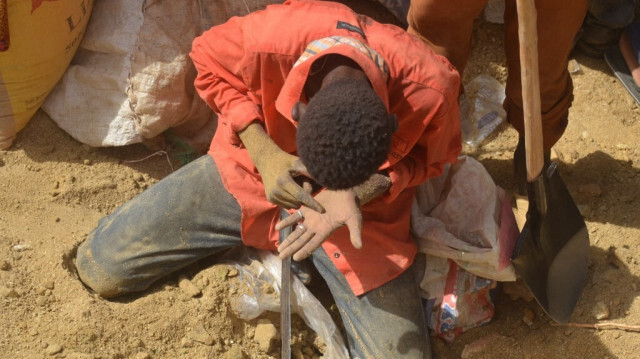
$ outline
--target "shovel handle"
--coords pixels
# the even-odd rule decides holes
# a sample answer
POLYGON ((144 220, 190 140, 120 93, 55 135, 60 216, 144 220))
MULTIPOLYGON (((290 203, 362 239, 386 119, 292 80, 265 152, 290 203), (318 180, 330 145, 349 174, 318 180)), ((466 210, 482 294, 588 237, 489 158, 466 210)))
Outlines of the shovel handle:
POLYGON ((9 49, 10 43, 9 29, 8 14, 8 0, 0 0, 0 53, 9 49))
POLYGON ((541 174, 544 164, 543 137, 542 133, 540 88, 538 59, 537 12, 534 0, 516 0, 518 21, 519 48, 521 81, 522 89, 524 123, 527 177, 528 182, 533 182, 541 174))

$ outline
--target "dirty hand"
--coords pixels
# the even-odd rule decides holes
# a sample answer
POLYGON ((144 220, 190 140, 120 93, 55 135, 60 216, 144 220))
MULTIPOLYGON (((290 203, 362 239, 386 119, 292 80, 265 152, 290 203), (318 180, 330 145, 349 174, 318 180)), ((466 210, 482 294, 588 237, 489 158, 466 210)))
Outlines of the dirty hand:
POLYGON ((310 177, 305 166, 298 157, 289 154, 283 151, 279 151, 269 156, 261 163, 256 165, 261 175, 267 198, 270 202, 287 209, 300 208, 301 204, 319 212, 324 212, 324 208, 315 200, 311 194, 311 185, 309 181, 305 181, 302 188, 294 179, 294 177, 303 176, 310 177))
POLYGON ((300 208, 301 204, 319 212, 324 212, 324 208, 311 196, 311 183, 306 183, 302 187, 295 182, 294 177, 301 176, 311 178, 306 168, 298 158, 282 150, 268 135, 260 123, 254 122, 242 131, 238 135, 248 151, 250 156, 262 178, 267 198, 270 202, 287 209, 300 208))
POLYGON ((353 190, 342 190, 336 191, 324 190, 315 197, 326 209, 325 213, 316 212, 306 208, 302 208, 278 223, 275 227, 276 231, 299 222, 296 228, 280 245, 278 249, 280 259, 293 255, 294 260, 299 261, 309 256, 337 229, 346 225, 349 231, 352 245, 358 249, 362 247, 361 233, 362 225, 362 216, 358 199, 353 190))

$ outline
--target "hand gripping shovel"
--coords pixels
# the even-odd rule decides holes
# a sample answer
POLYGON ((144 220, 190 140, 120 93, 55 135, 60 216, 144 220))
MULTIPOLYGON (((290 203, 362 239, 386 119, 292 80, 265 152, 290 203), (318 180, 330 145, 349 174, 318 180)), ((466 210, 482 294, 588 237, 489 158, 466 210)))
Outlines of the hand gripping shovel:
POLYGON ((520 56, 524 119, 527 178, 527 188, 529 203, 526 222, 512 254, 512 262, 518 275, 524 282, 539 303, 552 319, 560 323, 568 323, 585 283, 590 253, 589 239, 585 223, 570 194, 557 172, 555 162, 544 168, 538 62, 536 18, 536 8, 533 0, 517 0, 517 7, 519 30, 520 56))

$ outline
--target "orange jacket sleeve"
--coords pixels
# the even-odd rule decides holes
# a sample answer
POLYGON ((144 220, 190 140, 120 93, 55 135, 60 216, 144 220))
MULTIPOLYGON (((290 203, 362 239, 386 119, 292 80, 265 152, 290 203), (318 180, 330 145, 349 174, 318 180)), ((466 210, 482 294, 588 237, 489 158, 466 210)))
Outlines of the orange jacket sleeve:
POLYGON ((245 50, 243 39, 242 18, 233 18, 226 23, 212 28, 194 40, 190 56, 198 72, 195 82, 195 88, 200 96, 219 116, 218 125, 228 137, 230 142, 237 145, 242 144, 237 134, 254 121, 264 122, 264 117, 261 109, 245 80, 250 73, 255 70, 251 65, 256 63, 245 50))

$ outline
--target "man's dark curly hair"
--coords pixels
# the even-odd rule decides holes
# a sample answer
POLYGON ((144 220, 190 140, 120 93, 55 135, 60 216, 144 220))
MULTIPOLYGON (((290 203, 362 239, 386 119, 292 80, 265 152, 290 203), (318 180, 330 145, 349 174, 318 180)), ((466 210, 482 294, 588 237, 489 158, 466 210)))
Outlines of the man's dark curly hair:
POLYGON ((374 173, 385 160, 390 148, 393 131, 392 118, 387 112, 384 104, 367 82, 355 79, 340 79, 325 86, 312 97, 307 106, 306 111, 300 119, 296 138, 299 156, 316 182, 329 189, 346 189, 363 183, 374 173))

